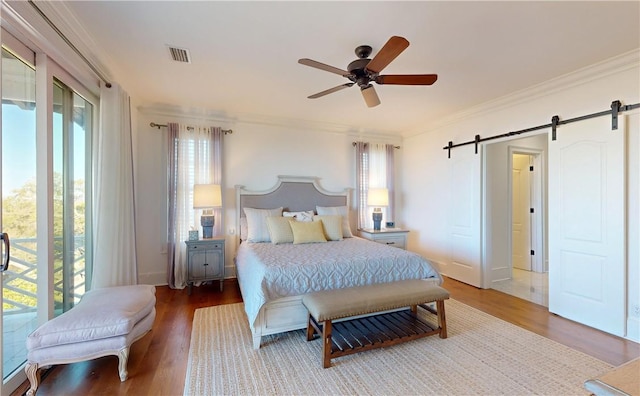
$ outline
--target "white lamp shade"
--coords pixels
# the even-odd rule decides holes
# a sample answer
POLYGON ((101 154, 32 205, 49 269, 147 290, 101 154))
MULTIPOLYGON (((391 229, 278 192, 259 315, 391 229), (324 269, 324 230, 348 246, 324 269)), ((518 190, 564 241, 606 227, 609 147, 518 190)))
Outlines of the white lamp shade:
POLYGON ((373 206, 378 207, 389 206, 389 192, 387 188, 371 188, 368 190, 367 201, 368 206, 373 206))
POLYGON ((214 184, 194 184, 194 194, 193 209, 203 209, 220 207, 222 206, 221 191, 221 186, 214 184))

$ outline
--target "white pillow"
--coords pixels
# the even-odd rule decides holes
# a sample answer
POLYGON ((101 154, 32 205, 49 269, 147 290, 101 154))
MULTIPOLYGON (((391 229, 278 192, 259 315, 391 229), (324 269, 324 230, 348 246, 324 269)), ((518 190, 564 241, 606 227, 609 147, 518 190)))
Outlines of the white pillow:
POLYGON ((285 217, 291 217, 295 218, 296 221, 300 221, 305 222, 313 221, 314 211, 309 211, 289 212, 285 211, 282 215, 285 217))
POLYGON ((342 233, 345 238, 349 237, 353 237, 350 226, 349 221, 349 211, 347 206, 325 207, 317 206, 316 209, 318 215, 338 215, 342 216, 342 233))
POLYGON ((270 216, 281 216, 283 207, 272 209, 266 209, 244 208, 245 215, 247 219, 248 230, 247 241, 250 242, 270 242, 270 237, 268 227, 265 219, 270 216))
POLYGON ((241 241, 246 241, 247 239, 248 231, 247 218, 245 217, 241 217, 240 220, 240 237, 241 241))
POLYGON ((290 243, 294 242, 294 236, 289 222, 294 220, 290 217, 275 216, 271 216, 266 218, 268 228, 271 241, 273 244, 290 243))
POLYGON ((328 241, 338 241, 343 240, 342 225, 342 216, 334 215, 325 215, 323 216, 317 215, 313 217, 313 221, 321 221, 323 225, 323 228, 325 236, 328 241))

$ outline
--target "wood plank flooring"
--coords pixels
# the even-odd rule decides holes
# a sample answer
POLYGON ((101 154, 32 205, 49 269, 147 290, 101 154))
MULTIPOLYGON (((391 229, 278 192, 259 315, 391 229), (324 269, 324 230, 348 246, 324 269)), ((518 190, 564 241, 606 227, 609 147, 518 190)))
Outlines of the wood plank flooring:
MULTIPOLYGON (((192 295, 188 296, 186 290, 174 290, 164 287, 157 287, 156 320, 152 331, 132 346, 128 365, 129 379, 123 383, 119 382, 117 366, 118 361, 115 356, 101 358, 86 362, 55 366, 43 376, 37 395, 182 395, 183 391, 193 316, 196 309, 209 306, 242 302, 236 280, 226 280, 223 293, 218 290, 217 283, 194 288, 192 295)), ((449 290, 452 298, 499 318, 615 365, 619 365, 640 356, 640 344, 616 337, 573 322, 549 313, 545 307, 493 290, 479 289, 451 279, 445 279, 444 287, 449 290)), ((27 382, 11 395, 23 395, 29 387, 27 382)))

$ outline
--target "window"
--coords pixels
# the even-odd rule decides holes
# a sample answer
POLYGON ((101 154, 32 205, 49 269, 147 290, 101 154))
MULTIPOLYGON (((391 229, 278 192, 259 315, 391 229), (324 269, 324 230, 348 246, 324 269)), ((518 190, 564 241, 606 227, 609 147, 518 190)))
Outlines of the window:
MULTIPOLYGON (((170 165, 169 182, 169 213, 168 220, 169 228, 168 233, 170 269, 170 287, 181 288, 186 285, 186 247, 184 242, 188 237, 188 231, 192 229, 198 229, 201 236, 200 217, 202 210, 193 209, 193 184, 222 184, 222 140, 223 133, 221 128, 191 127, 170 123, 168 127, 170 136, 172 155, 169 159, 170 165)), ((213 235, 220 235, 223 229, 222 224, 222 208, 214 208, 213 212, 215 220, 214 224, 213 235)))
POLYGON ((394 195, 395 191, 394 186, 394 154, 395 146, 388 144, 356 142, 356 150, 357 172, 356 179, 357 183, 358 225, 359 228, 373 228, 373 222, 372 215, 374 207, 369 207, 367 201, 367 197, 369 189, 376 188, 387 188, 389 192, 389 205, 385 207, 381 207, 383 215, 383 226, 385 221, 393 221, 394 210, 394 195))

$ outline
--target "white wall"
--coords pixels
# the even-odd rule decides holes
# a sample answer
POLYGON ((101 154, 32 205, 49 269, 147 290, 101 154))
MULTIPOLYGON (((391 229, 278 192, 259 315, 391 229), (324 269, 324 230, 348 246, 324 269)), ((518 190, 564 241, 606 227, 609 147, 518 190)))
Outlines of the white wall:
MULTIPOLYGON (((640 103, 640 64, 637 51, 548 83, 466 112, 455 119, 448 120, 439 127, 405 139, 403 156, 404 182, 402 188, 405 194, 403 210, 400 214, 410 229, 409 248, 439 263, 441 271, 446 274, 452 262, 452 242, 449 234, 448 223, 456 208, 450 208, 448 201, 449 191, 454 189, 449 178, 452 160, 447 159, 447 151, 442 149, 451 139, 454 143, 472 140, 477 133, 485 137, 549 123, 553 115, 559 115, 563 120, 609 109, 612 100, 621 100, 623 104, 640 103)), ((638 330, 640 303, 640 217, 639 213, 640 153, 640 116, 637 111, 628 113, 628 196, 627 200, 628 264, 628 301, 628 336, 639 341, 638 330)), ((460 158, 474 156, 472 146, 451 150, 451 156, 460 158)), ((481 186, 474 191, 475 200, 482 200, 481 186)), ((479 260, 468 264, 475 266, 483 266, 479 260)), ((474 257, 483 257, 481 251, 474 257)))
MULTIPOLYGON (((355 188, 355 155, 352 142, 360 139, 372 142, 381 141, 399 145, 400 139, 383 139, 379 137, 353 136, 349 134, 280 126, 218 121, 211 121, 203 117, 154 113, 143 108, 137 115, 136 142, 136 163, 137 237, 139 276, 141 282, 159 285, 166 284, 167 257, 166 252, 167 207, 166 172, 166 128, 156 129, 149 126, 150 122, 165 124, 170 121, 194 125, 211 125, 233 130, 232 134, 226 135, 224 139, 223 179, 224 228, 226 235, 226 277, 235 277, 235 268, 233 261, 236 240, 235 219, 235 185, 243 185, 250 190, 266 190, 275 185, 278 175, 307 176, 319 177, 321 186, 330 191, 342 191, 346 188, 355 188)), ((400 150, 396 154, 401 162, 400 150)))

